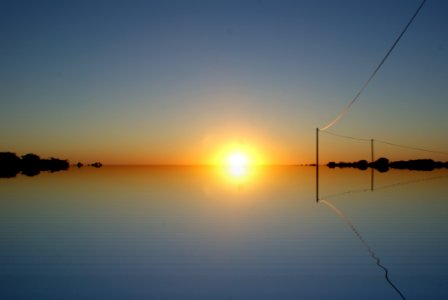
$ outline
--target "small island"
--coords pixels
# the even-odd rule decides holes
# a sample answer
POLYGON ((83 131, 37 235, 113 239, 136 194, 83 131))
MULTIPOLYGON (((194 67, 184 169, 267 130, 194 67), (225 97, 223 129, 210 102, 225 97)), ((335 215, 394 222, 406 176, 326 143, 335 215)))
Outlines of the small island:
MULTIPOLYGON (((100 162, 93 162, 95 163, 87 164, 87 166, 88 166, 96 168, 100 168, 104 165, 100 162)), ((79 163, 72 165, 75 166, 78 168, 81 168, 85 166, 82 162, 77 162, 79 163)))
POLYGON ((356 168, 362 170, 367 170, 368 168, 372 168, 377 170, 380 172, 386 172, 390 169, 411 170, 426 171, 430 171, 443 168, 448 168, 448 162, 435 161, 431 159, 419 159, 403 161, 389 161, 389 159, 382 157, 375 161, 370 163, 365 160, 361 160, 356 162, 330 162, 326 165, 330 168, 356 168))
POLYGON ((96 162, 88 165, 96 168, 101 168, 102 167, 102 163, 100 162, 96 162))
POLYGON ((65 170, 69 169, 69 164, 68 160, 63 160, 55 158, 45 159, 41 159, 38 155, 30 153, 19 157, 15 153, 9 152, 0 152, 0 178, 11 178, 15 176, 20 173, 29 176, 34 176, 38 174, 43 171, 53 172, 65 170))

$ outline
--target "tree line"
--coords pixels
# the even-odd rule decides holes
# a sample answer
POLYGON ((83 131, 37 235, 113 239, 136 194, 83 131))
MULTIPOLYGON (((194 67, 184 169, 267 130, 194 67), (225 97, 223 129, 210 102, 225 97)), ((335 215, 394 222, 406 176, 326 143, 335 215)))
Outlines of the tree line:
POLYGON ((38 155, 31 153, 24 155, 20 157, 14 153, 10 152, 0 152, 0 177, 5 178, 10 178, 15 176, 20 173, 29 176, 34 176, 38 174, 43 171, 54 172, 63 170, 67 170, 69 168, 69 164, 68 160, 64 160, 52 157, 48 159, 41 159, 38 155))

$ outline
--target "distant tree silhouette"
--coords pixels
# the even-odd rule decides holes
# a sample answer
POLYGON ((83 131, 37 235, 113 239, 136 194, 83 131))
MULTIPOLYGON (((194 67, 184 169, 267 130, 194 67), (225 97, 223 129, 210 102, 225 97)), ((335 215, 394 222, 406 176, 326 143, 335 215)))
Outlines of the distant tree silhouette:
POLYGON ((51 159, 42 159, 40 162, 40 169, 43 171, 49 171, 53 172, 61 170, 66 170, 69 168, 69 164, 67 160, 63 160, 57 159, 52 157, 51 159))
POLYGON ((67 170, 69 167, 69 163, 67 160, 63 160, 55 158, 47 159, 41 159, 38 155, 30 153, 25 155, 20 158, 14 153, 8 152, 0 152, 0 177, 7 178, 14 177, 21 171, 25 175, 30 176, 34 176, 38 174, 42 171, 48 171, 53 172, 63 170, 67 170))
POLYGON ((385 172, 389 170, 389 168, 407 170, 430 171, 437 169, 444 168, 448 168, 448 162, 435 161, 431 159, 419 159, 404 161, 395 161, 391 162, 386 158, 382 157, 372 163, 367 163, 367 161, 363 160, 356 162, 330 162, 326 165, 331 168, 339 167, 340 168, 356 168, 364 170, 368 168, 368 167, 373 168, 381 172, 385 172))
POLYGON ((376 162, 371 163, 371 167, 372 167, 376 169, 380 172, 386 172, 388 171, 390 166, 389 161, 389 159, 382 157, 375 161, 376 162))
POLYGON ((0 164, 5 167, 10 166, 15 166, 19 164, 20 164, 20 159, 15 153, 7 152, 1 152, 0 155, 0 164))
POLYGON ((22 157, 21 163, 22 169, 22 174, 29 176, 34 176, 39 174, 40 172, 40 158, 39 156, 35 154, 30 153, 23 156, 22 157))
POLYGON ((88 165, 96 168, 98 168, 102 167, 102 163, 98 162, 94 162, 96 163, 94 163, 88 165))
POLYGON ((0 177, 5 178, 9 178, 14 177, 19 173, 21 168, 20 167, 21 161, 19 157, 14 153, 8 152, 0 152, 0 177))
POLYGON ((35 154, 29 153, 30 154, 23 155, 22 158, 22 163, 24 164, 28 163, 35 164, 39 162, 40 161, 40 157, 39 156, 35 154))

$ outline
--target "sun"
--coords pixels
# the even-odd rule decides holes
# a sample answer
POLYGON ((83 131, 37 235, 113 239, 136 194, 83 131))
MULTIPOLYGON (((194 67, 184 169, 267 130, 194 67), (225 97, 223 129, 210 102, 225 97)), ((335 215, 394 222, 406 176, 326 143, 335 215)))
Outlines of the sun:
POLYGON ((226 163, 228 167, 229 176, 230 174, 234 179, 238 179, 240 180, 245 177, 247 176, 248 171, 249 159, 247 154, 246 153, 237 151, 238 152, 231 152, 227 157, 226 163))
POLYGON ((228 166, 233 167, 243 167, 248 165, 249 164, 249 160, 247 154, 240 152, 233 152, 232 154, 231 152, 227 158, 227 162, 228 166))
POLYGON ((226 149, 224 148, 219 157, 219 164, 224 175, 226 179, 233 183, 237 183, 239 185, 248 183, 253 177, 259 164, 259 157, 258 152, 251 147, 247 145, 239 145, 235 146, 230 146, 226 149))

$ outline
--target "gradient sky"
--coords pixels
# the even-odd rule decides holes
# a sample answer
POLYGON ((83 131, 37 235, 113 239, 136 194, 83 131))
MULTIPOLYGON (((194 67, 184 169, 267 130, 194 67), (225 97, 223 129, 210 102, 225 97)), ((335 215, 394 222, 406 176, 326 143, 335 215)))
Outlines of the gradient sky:
MULTIPOLYGON (((0 4, 0 151, 12 151, 22 155, 31 151, 43 157, 54 156, 76 162, 100 161, 111 164, 166 163, 210 163, 232 146, 258 153, 261 163, 313 163, 315 147, 315 128, 323 126, 334 118, 354 96, 379 62, 419 5, 421 0, 307 1, 262 0, 234 1, 161 1, 37 1, 3 0, 0 4)), ((349 112, 331 131, 345 135, 386 140, 395 143, 448 152, 448 83, 448 1, 429 0, 375 78, 349 112)), ((322 158, 335 160, 369 158, 369 144, 343 140, 322 133, 322 158)), ((391 158, 403 156, 448 158, 377 145, 377 153, 391 158)))

